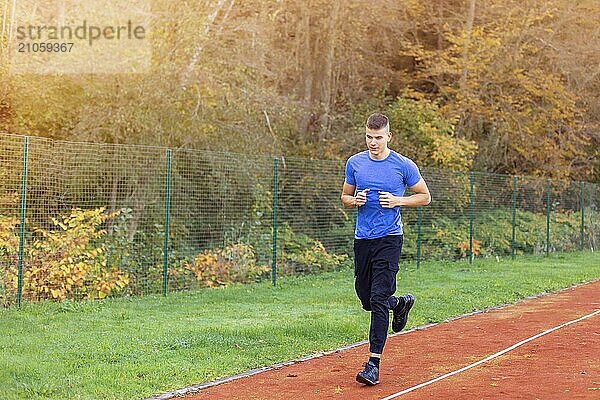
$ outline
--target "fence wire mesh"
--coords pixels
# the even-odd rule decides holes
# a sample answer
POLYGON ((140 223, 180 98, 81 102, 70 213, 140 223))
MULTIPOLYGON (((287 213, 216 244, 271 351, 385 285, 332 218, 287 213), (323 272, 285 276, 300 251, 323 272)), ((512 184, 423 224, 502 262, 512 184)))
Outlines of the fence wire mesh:
MULTIPOLYGON (((140 295, 271 279, 275 282, 277 276, 333 270, 351 261, 356 210, 343 209, 340 198, 344 175, 344 162, 135 146, 64 142, 40 138, 0 134, 0 296, 5 304, 44 299, 91 298, 124 295, 140 295)), ((600 232, 599 210, 600 192, 597 185, 579 182, 422 168, 434 200, 429 207, 403 209, 405 241, 401 260, 419 263, 423 260, 455 260, 597 249, 600 232)))

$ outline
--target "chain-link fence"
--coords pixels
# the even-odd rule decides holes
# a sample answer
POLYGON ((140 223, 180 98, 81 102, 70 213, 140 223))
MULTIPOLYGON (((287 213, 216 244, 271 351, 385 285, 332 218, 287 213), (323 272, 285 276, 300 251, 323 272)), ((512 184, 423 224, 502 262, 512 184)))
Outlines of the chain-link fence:
MULTIPOLYGON (((345 210, 339 200, 344 176, 344 162, 135 146, 63 142, 40 138, 0 134, 0 296, 6 304, 42 299, 93 298, 120 295, 137 295, 268 279, 287 274, 316 272, 338 268, 352 257, 355 210, 345 210)), ((457 172, 422 168, 434 200, 430 206, 403 210, 405 238, 402 259, 419 265, 422 260, 500 257, 597 248, 600 231, 598 212, 600 193, 598 186, 588 183, 479 173, 457 172)))

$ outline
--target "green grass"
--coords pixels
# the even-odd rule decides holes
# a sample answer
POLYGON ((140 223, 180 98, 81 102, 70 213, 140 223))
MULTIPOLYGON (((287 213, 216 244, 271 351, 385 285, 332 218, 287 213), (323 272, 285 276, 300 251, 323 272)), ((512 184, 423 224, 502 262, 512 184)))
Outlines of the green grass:
MULTIPOLYGON (((95 302, 78 302, 25 304, 21 310, 11 308, 0 311, 0 398, 5 400, 18 399, 136 399, 318 352, 365 339, 368 334, 368 313, 361 310, 353 289, 352 270, 344 270, 320 275, 281 279, 275 289, 267 282, 253 285, 171 294, 167 297, 124 298, 95 302)), ((412 266, 402 266, 398 283, 399 292, 411 291, 418 299, 409 319, 409 326, 418 326, 487 307, 514 302, 525 297, 600 278, 600 255, 596 253, 553 254, 547 258, 522 257, 515 261, 477 260, 472 266, 465 262, 446 263, 438 262, 424 263, 418 271, 412 266)))

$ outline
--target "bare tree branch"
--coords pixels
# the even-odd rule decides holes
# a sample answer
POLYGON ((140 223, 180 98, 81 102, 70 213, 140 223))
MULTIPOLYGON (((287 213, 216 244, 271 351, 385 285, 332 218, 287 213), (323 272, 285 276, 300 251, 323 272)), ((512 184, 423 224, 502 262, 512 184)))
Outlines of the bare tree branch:
MULTIPOLYGON (((219 13, 224 7, 226 0, 219 0, 215 8, 206 21, 203 32, 203 37, 201 38, 201 42, 196 48, 193 55, 184 72, 180 80, 180 87, 186 89, 193 71, 203 51, 205 43, 219 13)), ((228 0, 228 7, 222 19, 222 21, 226 20, 236 0, 228 0)), ((217 33, 222 29, 222 25, 218 29, 217 33)))

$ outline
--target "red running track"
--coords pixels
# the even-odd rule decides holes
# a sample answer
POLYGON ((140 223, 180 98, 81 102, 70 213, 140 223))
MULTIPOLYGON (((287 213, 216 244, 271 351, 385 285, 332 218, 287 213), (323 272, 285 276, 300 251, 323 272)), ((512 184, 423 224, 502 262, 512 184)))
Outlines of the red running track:
POLYGON ((497 357, 461 372, 393 398, 405 400, 428 399, 600 399, 600 313, 600 280, 555 293, 523 301, 513 305, 467 316, 440 324, 395 335, 389 337, 381 366, 380 385, 366 388, 355 381, 355 375, 361 368, 368 353, 367 344, 317 358, 270 370, 210 387, 186 396, 186 400, 217 399, 306 399, 383 399, 475 363, 527 339, 531 340, 497 357), (533 339, 537 335, 558 326, 558 329, 533 339))

